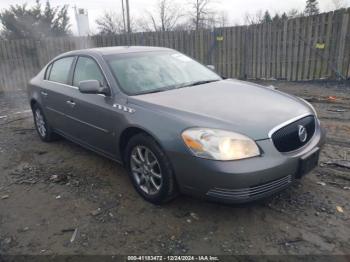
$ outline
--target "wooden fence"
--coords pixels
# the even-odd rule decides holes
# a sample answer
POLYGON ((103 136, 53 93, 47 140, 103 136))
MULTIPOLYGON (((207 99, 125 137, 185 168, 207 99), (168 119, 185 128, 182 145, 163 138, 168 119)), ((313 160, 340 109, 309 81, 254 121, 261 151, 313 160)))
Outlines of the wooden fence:
POLYGON ((96 47, 128 45, 163 46, 173 48, 195 58, 205 64, 213 64, 220 73, 228 77, 251 79, 283 79, 291 81, 321 79, 348 79, 350 75, 350 9, 346 9, 313 16, 290 19, 286 21, 246 26, 239 26, 197 31, 136 33, 127 35, 57 38, 47 38, 39 41, 28 39, 22 40, 0 41, 0 90, 8 90, 25 89, 26 83, 33 76, 51 59, 62 52, 77 49, 96 47))

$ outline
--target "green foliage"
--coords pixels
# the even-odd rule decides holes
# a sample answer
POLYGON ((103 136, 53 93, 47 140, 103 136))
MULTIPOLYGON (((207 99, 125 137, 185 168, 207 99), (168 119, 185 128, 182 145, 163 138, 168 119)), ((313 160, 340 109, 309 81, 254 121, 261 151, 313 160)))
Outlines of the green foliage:
POLYGON ((284 21, 288 20, 288 17, 286 13, 284 12, 281 16, 281 20, 284 21))
POLYGON ((44 7, 39 0, 37 0, 35 5, 30 8, 26 4, 18 5, 12 5, 7 9, 3 10, 0 14, 0 21, 3 27, 3 30, 1 34, 5 39, 13 39, 30 38, 39 39, 43 37, 49 37, 64 36, 70 34, 70 28, 68 12, 68 5, 53 7, 51 6, 49 1, 47 1, 44 7))
POLYGON ((281 19, 279 15, 279 14, 276 13, 274 17, 272 19, 273 22, 279 22, 281 19))
POLYGON ((266 10, 263 17, 262 21, 263 23, 267 23, 272 22, 272 19, 270 13, 266 10))
POLYGON ((306 6, 304 12, 306 16, 307 14, 307 16, 319 14, 318 1, 316 0, 307 0, 306 2, 306 6))

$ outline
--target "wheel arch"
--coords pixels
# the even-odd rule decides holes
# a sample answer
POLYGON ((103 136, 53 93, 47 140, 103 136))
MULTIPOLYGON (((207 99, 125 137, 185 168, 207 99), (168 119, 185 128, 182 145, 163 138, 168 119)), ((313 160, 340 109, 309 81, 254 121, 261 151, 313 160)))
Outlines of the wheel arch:
POLYGON ((38 102, 35 98, 31 98, 30 101, 30 106, 32 110, 34 106, 34 105, 38 105, 38 102))
POLYGON ((141 133, 145 134, 149 136, 155 140, 159 146, 163 149, 163 147, 162 145, 155 135, 148 131, 143 128, 136 126, 130 126, 126 128, 121 132, 121 133, 119 141, 119 145, 118 150, 119 148, 120 157, 123 163, 125 162, 124 155, 126 147, 130 139, 134 136, 141 133))
POLYGON ((180 191, 180 186, 179 186, 175 170, 173 166, 173 164, 171 160, 166 153, 162 144, 156 136, 147 130, 141 127, 137 126, 129 126, 123 130, 120 136, 119 144, 120 160, 121 158, 123 164, 126 165, 125 152, 128 143, 132 137, 138 134, 145 134, 153 139, 163 152, 165 157, 168 161, 167 161, 173 175, 173 185, 175 189, 173 195, 169 197, 167 201, 168 201, 174 198, 180 191))
POLYGON ((38 91, 33 91, 32 93, 31 91, 29 102, 30 100, 30 105, 32 110, 34 105, 39 105, 37 106, 41 107, 42 100, 38 91))

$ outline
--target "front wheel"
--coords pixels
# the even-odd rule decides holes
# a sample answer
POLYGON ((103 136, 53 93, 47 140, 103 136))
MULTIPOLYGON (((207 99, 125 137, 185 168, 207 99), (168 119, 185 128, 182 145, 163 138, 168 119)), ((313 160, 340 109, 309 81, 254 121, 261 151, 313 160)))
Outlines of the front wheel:
POLYGON ((167 202, 174 198, 177 194, 177 188, 173 170, 167 157, 163 151, 153 138, 144 134, 140 134, 133 137, 129 142, 126 149, 126 160, 125 158, 128 173, 135 188, 140 195, 146 200, 155 204, 159 204, 167 202))

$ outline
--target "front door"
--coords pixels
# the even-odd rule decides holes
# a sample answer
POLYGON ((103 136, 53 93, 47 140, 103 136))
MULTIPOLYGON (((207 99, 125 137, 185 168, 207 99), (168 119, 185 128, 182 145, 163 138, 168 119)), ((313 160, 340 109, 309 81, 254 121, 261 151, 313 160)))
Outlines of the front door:
POLYGON ((74 136, 80 141, 90 147, 112 156, 116 156, 118 147, 115 135, 119 120, 118 112, 113 107, 114 97, 97 94, 83 94, 78 91, 79 81, 90 80, 96 80, 100 81, 101 85, 107 85, 107 82, 99 66, 92 57, 80 56, 77 61, 73 75, 73 85, 75 89, 70 98, 72 104, 69 116, 79 127, 74 129, 74 136))

